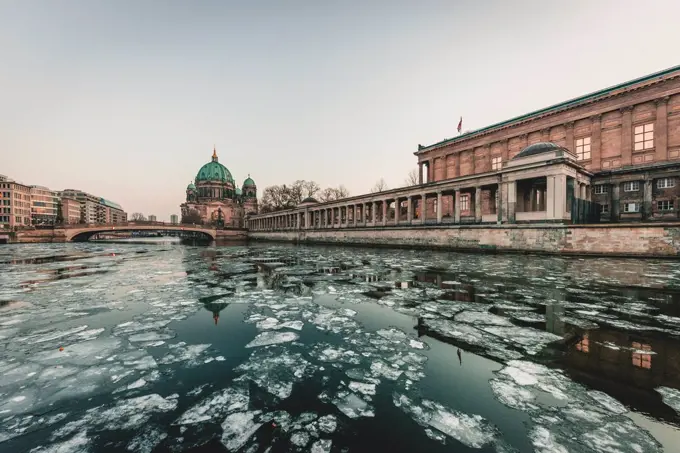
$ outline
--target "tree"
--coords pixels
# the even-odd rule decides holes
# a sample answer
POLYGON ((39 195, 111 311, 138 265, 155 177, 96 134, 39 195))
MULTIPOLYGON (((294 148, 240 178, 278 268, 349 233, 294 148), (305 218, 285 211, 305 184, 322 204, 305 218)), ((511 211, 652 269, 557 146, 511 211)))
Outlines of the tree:
POLYGON ((312 181, 302 181, 303 193, 303 199, 306 198, 311 197, 315 197, 320 190, 321 190, 319 185, 316 182, 312 181))
POLYGON ((377 193, 382 192, 389 189, 383 177, 380 180, 376 182, 376 183, 370 191, 372 193, 377 193))
POLYGON ((332 201, 341 199, 349 197, 349 191, 343 186, 341 185, 336 188, 327 188, 320 192, 319 197, 319 201, 324 202, 332 201))
POLYGON ((349 194, 348 190, 342 186, 335 188, 330 188, 320 191, 320 186, 315 181, 298 180, 289 185, 276 185, 265 188, 260 199, 260 212, 264 213, 277 211, 294 208, 298 205, 305 199, 309 197, 317 197, 322 201, 327 201, 347 197, 349 194))
POLYGON ((145 221, 147 220, 145 216, 142 213, 136 212, 130 216, 131 221, 145 221))
POLYGON ((187 213, 182 215, 181 223, 184 224, 202 224, 203 222, 202 218, 200 214, 197 210, 193 209, 192 209, 187 212, 187 213))
POLYGON ((419 183, 419 175, 418 170, 414 169, 408 173, 408 174, 405 181, 406 186, 411 186, 418 185, 419 183))

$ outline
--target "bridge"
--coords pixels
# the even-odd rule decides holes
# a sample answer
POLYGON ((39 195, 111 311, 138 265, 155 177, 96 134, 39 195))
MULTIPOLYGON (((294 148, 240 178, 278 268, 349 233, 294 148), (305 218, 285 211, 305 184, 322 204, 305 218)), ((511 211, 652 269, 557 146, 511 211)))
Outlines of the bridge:
POLYGON ((221 235, 215 227, 191 224, 173 224, 162 222, 126 222, 128 223, 106 224, 86 224, 64 225, 54 228, 56 229, 63 229, 65 242, 77 242, 86 241, 96 234, 109 233, 149 231, 154 232, 169 232, 181 234, 204 236, 206 239, 215 240, 221 235))

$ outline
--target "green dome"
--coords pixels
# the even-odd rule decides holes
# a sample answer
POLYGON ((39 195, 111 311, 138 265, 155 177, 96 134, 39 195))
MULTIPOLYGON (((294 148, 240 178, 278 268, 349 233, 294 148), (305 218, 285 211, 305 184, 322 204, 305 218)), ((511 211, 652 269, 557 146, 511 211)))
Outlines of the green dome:
POLYGON ((195 190, 196 188, 194 184, 192 183, 191 183, 187 186, 187 190, 195 190))
POLYGON ((252 186, 256 186, 256 185, 253 179, 250 178, 250 176, 244 181, 243 186, 243 187, 252 186))
POLYGON ((240 188, 236 188, 235 190, 235 194, 238 196, 242 195, 242 190, 240 188))
POLYGON ((196 182, 203 181, 210 181, 233 182, 232 175, 226 167, 215 160, 204 165, 199 171, 196 177, 196 182))

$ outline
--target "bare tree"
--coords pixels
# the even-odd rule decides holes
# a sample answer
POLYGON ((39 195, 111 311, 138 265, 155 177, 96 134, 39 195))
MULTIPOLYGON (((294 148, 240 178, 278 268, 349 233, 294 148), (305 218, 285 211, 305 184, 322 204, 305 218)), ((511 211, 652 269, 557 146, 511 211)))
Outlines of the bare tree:
POLYGON ((345 187, 341 185, 336 188, 327 188, 320 192, 318 197, 319 201, 324 202, 332 201, 341 199, 349 197, 349 191, 345 187))
POLYGON ((184 224, 202 224, 203 220, 200 214, 197 210, 193 209, 192 209, 182 216, 181 223, 184 224))
POLYGON ((319 191, 321 190, 320 187, 316 182, 312 181, 302 181, 303 193, 304 198, 312 197, 316 196, 319 191))
POLYGON ((405 180, 406 187, 407 186, 411 186, 418 185, 419 183, 419 174, 417 169, 412 169, 408 174, 405 180))
POLYGON ((130 218, 133 221, 145 221, 147 220, 145 216, 141 213, 140 212, 136 212, 132 214, 130 218))
POLYGON ((376 183, 370 191, 372 193, 377 193, 382 192, 389 189, 383 177, 380 180, 376 182, 376 183))

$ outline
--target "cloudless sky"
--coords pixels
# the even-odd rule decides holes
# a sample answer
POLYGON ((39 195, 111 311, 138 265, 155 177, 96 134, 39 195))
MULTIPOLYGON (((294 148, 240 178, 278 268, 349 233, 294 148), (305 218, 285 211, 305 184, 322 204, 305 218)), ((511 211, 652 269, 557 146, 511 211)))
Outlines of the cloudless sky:
POLYGON ((121 204, 128 213, 139 211, 167 220, 185 199, 185 188, 211 156, 213 145, 239 185, 250 174, 261 192, 266 186, 304 179, 317 181, 322 187, 344 184, 352 194, 366 193, 381 176, 391 188, 401 186, 408 172, 417 166, 416 147, 454 136, 459 117, 463 117, 463 130, 474 129, 678 64, 680 1, 574 0, 563 2, 548 0, 328 0, 193 1, 161 0, 0 0, 0 172, 25 183, 43 185, 55 189, 78 188, 121 204))

